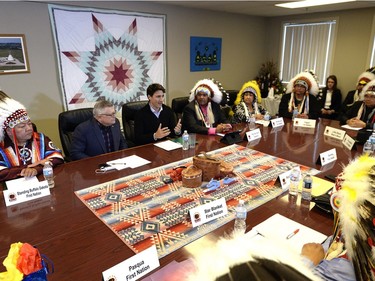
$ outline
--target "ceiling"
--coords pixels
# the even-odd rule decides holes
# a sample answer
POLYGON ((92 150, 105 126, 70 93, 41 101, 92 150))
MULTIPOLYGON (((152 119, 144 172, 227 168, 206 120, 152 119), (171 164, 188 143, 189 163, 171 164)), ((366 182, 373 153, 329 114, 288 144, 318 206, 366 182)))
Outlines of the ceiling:
POLYGON ((337 4, 333 4, 314 7, 293 9, 288 9, 275 6, 275 4, 289 2, 291 1, 270 1, 266 0, 262 1, 215 1, 211 0, 205 1, 166 1, 162 1, 164 4, 181 6, 191 8, 196 8, 208 10, 232 13, 242 14, 254 16, 270 17, 283 16, 314 13, 319 12, 324 12, 355 9, 375 7, 375 0, 370 0, 366 1, 362 0, 357 0, 356 2, 352 2, 337 4))

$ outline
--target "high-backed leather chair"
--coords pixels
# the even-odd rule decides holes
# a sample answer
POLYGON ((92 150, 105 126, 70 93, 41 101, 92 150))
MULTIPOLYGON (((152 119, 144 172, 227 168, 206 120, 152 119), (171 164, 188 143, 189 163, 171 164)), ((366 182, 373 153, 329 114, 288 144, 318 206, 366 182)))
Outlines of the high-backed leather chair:
POLYGON ((70 150, 73 133, 77 125, 87 120, 92 118, 93 114, 93 108, 83 108, 62 112, 58 115, 58 123, 60 139, 64 153, 66 161, 71 161, 70 156, 70 150))
POLYGON ((173 98, 172 101, 171 107, 175 114, 177 118, 177 120, 181 118, 182 116, 183 111, 185 107, 189 102, 188 99, 190 98, 187 96, 185 97, 181 97, 173 98))
POLYGON ((127 144, 130 147, 136 146, 135 136, 134 129, 134 121, 136 112, 146 105, 149 101, 137 101, 133 102, 129 102, 122 105, 122 118, 123 128, 127 144))

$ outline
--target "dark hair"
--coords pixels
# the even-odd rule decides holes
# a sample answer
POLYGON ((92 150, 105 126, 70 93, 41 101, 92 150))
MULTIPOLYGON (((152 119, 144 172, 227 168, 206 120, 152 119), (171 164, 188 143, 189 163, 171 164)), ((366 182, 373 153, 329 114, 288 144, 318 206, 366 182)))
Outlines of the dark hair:
POLYGON ((327 77, 326 82, 326 88, 329 88, 327 87, 328 83, 329 78, 330 79, 334 81, 333 90, 336 90, 337 88, 337 77, 335 75, 331 75, 327 77))
POLYGON ((151 96, 152 97, 156 91, 160 90, 164 93, 165 93, 165 89, 162 85, 157 83, 152 83, 154 84, 149 85, 147 89, 147 96, 151 96))

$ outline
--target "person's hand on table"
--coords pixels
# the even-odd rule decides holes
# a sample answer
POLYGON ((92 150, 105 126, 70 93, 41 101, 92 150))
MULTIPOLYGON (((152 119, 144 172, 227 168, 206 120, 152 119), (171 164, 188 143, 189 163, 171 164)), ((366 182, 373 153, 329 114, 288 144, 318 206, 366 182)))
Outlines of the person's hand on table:
POLYGON ((297 115, 297 118, 308 119, 309 118, 308 114, 302 113, 301 113, 297 115))
POLYGON ((232 130, 232 128, 231 124, 219 124, 216 128, 216 133, 220 133, 229 131, 231 128, 232 130))
POLYGON ((347 124, 352 127, 360 128, 364 128, 366 125, 366 123, 356 117, 354 118, 350 118, 352 119, 347 120, 347 124))
POLYGON ((26 178, 29 178, 37 175, 38 171, 34 168, 27 167, 27 168, 22 169, 20 173, 20 176, 22 176, 26 178))
POLYGON ((301 255, 306 257, 307 258, 312 261, 315 266, 319 264, 319 262, 323 259, 325 254, 324 251, 323 246, 319 243, 306 243, 308 244, 304 244, 301 251, 301 255))

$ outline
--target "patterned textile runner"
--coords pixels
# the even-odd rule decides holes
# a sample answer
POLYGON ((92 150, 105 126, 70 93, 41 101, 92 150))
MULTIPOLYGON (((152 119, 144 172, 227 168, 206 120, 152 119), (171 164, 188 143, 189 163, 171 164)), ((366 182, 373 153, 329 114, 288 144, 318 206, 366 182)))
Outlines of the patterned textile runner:
MULTIPOLYGON (((274 184, 279 175, 289 170, 298 164, 238 145, 232 145, 207 153, 212 156, 232 164, 236 175, 236 180, 213 191, 204 193, 202 188, 185 188, 180 181, 166 184, 162 181, 161 177, 169 175, 177 165, 192 165, 192 157, 166 165, 95 186, 80 190, 75 192, 82 202, 137 254, 150 246, 156 245, 159 259, 199 238, 234 219, 235 214, 234 209, 240 199, 244 200, 248 211, 253 209, 269 201, 282 193, 282 189, 274 184), (228 215, 194 228, 192 226, 189 215, 189 209, 221 198, 225 197, 228 209, 228 215)), ((304 166, 300 166, 302 174, 309 171, 313 174, 319 173, 317 170, 304 166)), ((206 183, 201 186, 205 187, 206 183)))

